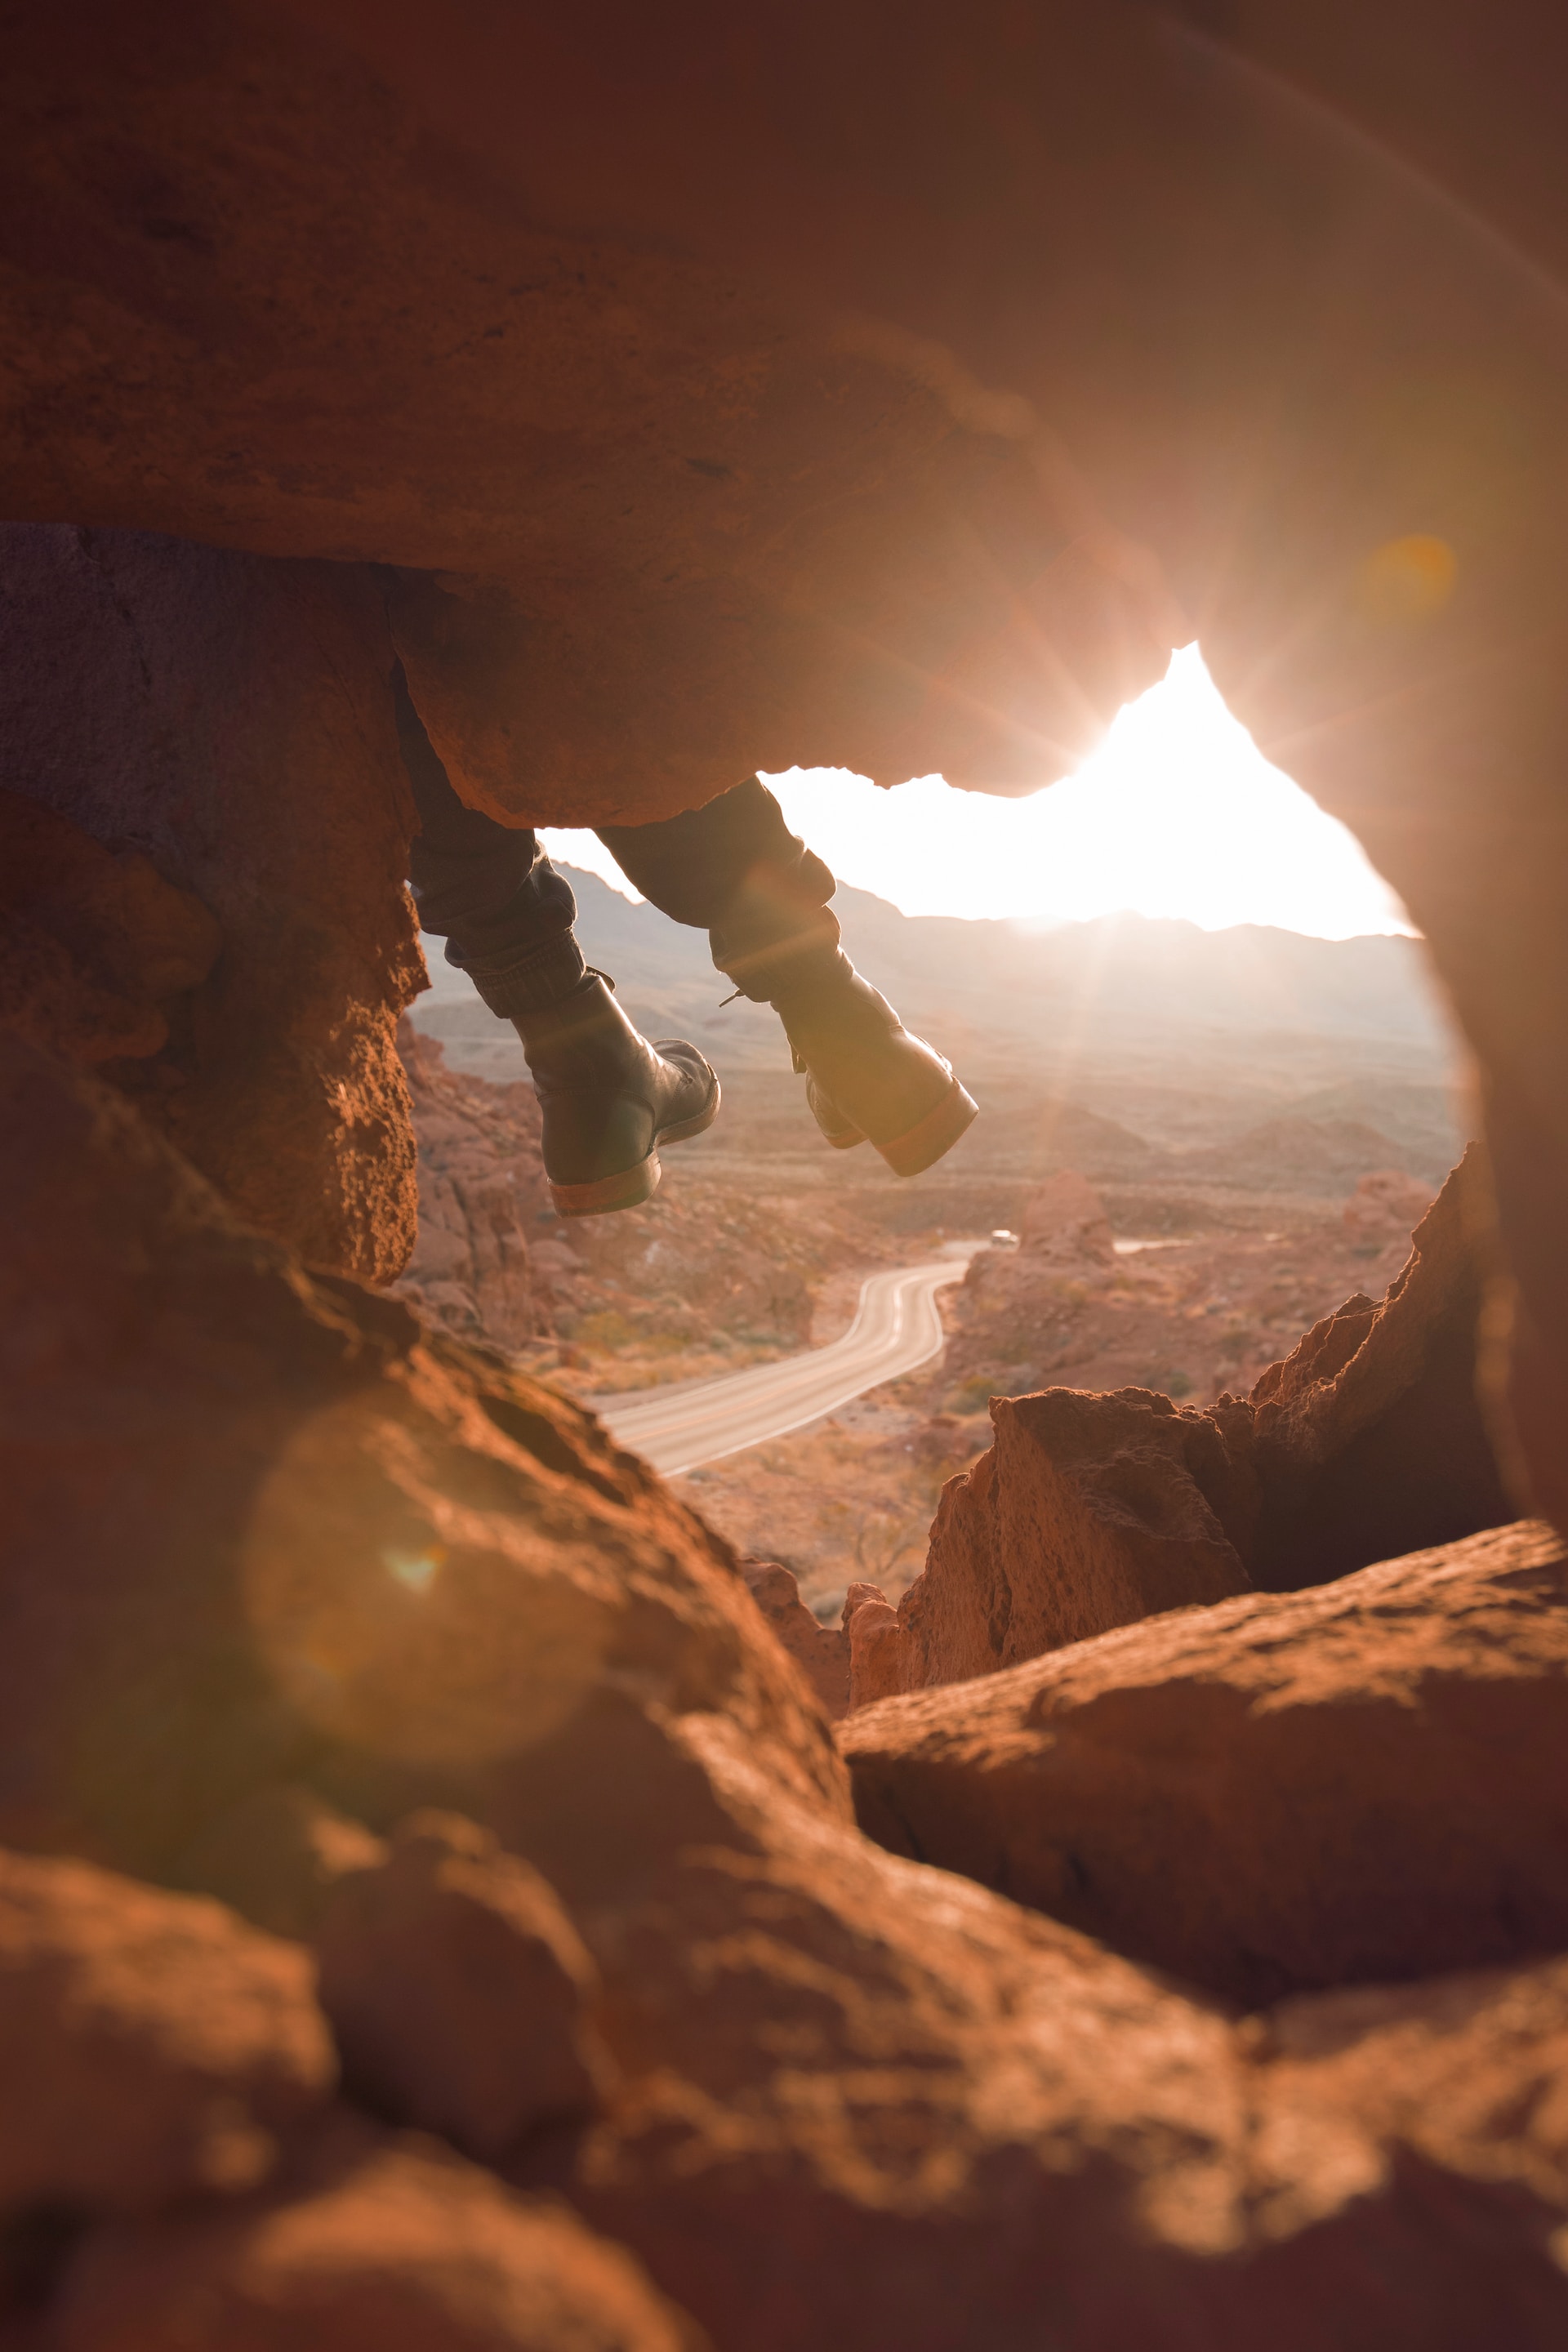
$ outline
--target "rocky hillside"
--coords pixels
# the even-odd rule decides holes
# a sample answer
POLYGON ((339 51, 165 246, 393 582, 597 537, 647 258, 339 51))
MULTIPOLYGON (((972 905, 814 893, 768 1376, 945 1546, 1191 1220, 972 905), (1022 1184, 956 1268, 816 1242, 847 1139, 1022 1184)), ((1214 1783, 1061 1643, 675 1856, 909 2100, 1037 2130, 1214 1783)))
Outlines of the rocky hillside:
MULTIPOLYGON (((827 2340, 890 2352, 1102 2345, 1555 2346, 1568 2319, 1568 2156, 1557 2095, 1568 2046, 1561 1814, 1568 1759, 1568 1580, 1555 1535, 1515 1527, 1280 1596, 1236 1590, 1114 1633, 856 1711, 837 1755, 826 1725, 845 1654, 817 1667, 783 1571, 750 1590, 704 1523, 559 1397, 345 1280, 319 1281, 237 1222, 122 1100, 13 1039, 0 1056, 10 1132, 1 1230, 71 1318, 5 1325, 7 1487, 34 1570, 8 1601, 0 1874, 5 2325, 29 2348, 375 2347, 795 2352, 827 2340)), ((1333 1332, 1253 1412, 1329 1476, 1440 1326, 1416 1297, 1429 1239, 1358 1402, 1333 1332)), ((1102 1545, 1172 1543, 1125 1507, 1142 1455, 1247 1544, 1236 1434, 1154 1401, 1084 1400, 1169 1434, 1078 1496, 1102 1545)), ((1020 1537, 1005 1553, 1013 1614, 1098 1604, 1082 1546, 1041 1559, 1020 1537)), ((1022 1444, 998 1471, 1017 1526, 1058 1444, 1015 1406, 1022 1444)), ((895 1612, 853 1592, 848 1667, 863 1696, 895 1612)), ((1194 1522, 1174 1554, 1220 1558, 1223 1533, 1194 1522)))

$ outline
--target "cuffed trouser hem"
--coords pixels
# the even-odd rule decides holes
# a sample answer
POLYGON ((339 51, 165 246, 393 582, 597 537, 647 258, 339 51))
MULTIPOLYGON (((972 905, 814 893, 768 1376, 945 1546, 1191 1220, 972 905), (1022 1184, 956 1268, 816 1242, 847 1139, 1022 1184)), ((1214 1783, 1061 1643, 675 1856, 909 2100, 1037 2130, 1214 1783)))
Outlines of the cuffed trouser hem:
POLYGON ((574 934, 568 929, 521 954, 464 957, 460 964, 488 1008, 500 1018, 510 1019, 553 1007, 582 985, 588 971, 574 934))

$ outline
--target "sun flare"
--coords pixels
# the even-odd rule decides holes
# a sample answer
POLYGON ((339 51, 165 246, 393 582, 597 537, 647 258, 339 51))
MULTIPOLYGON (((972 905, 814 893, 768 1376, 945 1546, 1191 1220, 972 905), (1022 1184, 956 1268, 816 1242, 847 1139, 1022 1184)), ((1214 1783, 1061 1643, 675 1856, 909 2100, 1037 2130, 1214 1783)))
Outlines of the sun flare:
MULTIPOLYGON (((1076 774, 1027 799, 1007 800, 954 790, 936 775, 886 792, 845 770, 795 770, 767 778, 790 822, 846 882, 889 899, 906 913, 1067 923, 1120 911, 1184 919, 1208 930, 1257 923, 1332 939, 1412 930, 1407 914, 1349 831, 1265 759, 1221 698, 1194 645, 1174 654, 1166 677, 1118 714, 1100 749, 1076 774)), ((628 887, 594 835, 556 830, 542 836, 552 856, 600 874, 623 891, 628 887)))

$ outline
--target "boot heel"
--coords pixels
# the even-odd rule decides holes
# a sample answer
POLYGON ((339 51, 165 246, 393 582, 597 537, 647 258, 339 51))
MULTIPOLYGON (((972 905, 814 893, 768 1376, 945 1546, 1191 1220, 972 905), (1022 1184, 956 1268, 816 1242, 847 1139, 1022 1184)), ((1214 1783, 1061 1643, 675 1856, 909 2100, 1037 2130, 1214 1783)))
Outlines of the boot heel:
POLYGON ((895 1174, 904 1177, 914 1176, 932 1165, 959 1139, 978 1115, 978 1106, 955 1076, 946 1094, 923 1118, 900 1137, 875 1144, 875 1148, 895 1174))
POLYGON ((576 1184, 550 1182, 549 1191, 557 1213, 563 1218, 605 1214, 635 1207, 651 1199, 658 1188, 662 1171, 657 1150, 633 1168, 590 1182, 576 1184))

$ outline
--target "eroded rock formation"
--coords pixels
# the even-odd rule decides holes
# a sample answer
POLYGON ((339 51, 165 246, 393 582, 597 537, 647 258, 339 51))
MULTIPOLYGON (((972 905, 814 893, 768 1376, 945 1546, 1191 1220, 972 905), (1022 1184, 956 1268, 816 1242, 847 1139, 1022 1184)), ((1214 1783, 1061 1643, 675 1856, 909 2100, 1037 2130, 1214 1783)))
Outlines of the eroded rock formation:
POLYGON ((1227 1999, 1256 2006, 1292 1989, 1396 1979, 1568 1946, 1568 1887, 1560 1867, 1568 1809, 1559 1760, 1568 1749, 1568 1565, 1553 1532, 1527 1525, 1387 1562, 1300 1595, 1249 1595, 1126 1629, 950 1690, 924 1691, 855 1716, 842 1731, 862 1825, 893 1850, 964 1872, 1227 1999))
POLYGON ((416 1189, 407 1091, 393 1040, 398 1013, 425 981, 404 875, 412 816, 392 718, 390 641, 376 586, 349 566, 277 562, 122 531, 0 528, 0 604, 8 651, 0 671, 0 726, 9 785, 38 812, 11 811, 5 905, 29 927, 7 949, 26 961, 30 987, 58 999, 70 961, 72 1010, 24 1010, 24 1026, 109 1075, 246 1219, 317 1264, 379 1281, 400 1272, 415 1240, 416 1189))
MULTIPOLYGON (((413 1145, 392 1030, 420 974, 402 880, 408 823, 386 680, 401 656, 428 730, 470 798, 528 823, 659 815, 795 760, 1016 788, 1058 772, 1194 627, 1237 713, 1367 845, 1428 936, 1479 1062, 1508 1281, 1515 1440, 1544 1507, 1568 1511, 1561 614, 1568 601, 1556 134, 1552 32, 1459 9, 1031 10, 501 11, 177 4, 153 21, 89 0, 10 24, 0 288, 6 320, 7 659, 0 698, 14 838, 0 1048, 0 1367, 9 1550, 3 1567, 0 1948, 34 2105, 5 2117, 4 2321, 50 2352, 612 2347, 1031 2352, 1041 2343, 1552 2348, 1568 2323, 1561 1958, 1562 1602, 1552 1543, 1522 1534, 1284 1601, 1247 1594, 862 1717, 952 1845, 937 1871, 860 1835, 822 1714, 718 1541, 575 1410, 351 1281, 395 1276, 413 1239, 413 1145), (606 2055, 580 2106, 486 2111, 481 2167, 401 2127, 475 2117, 359 2051, 374 2120, 340 2092, 304 1947, 116 1872, 223 1892, 301 1939, 400 1874, 396 1825, 435 1805, 487 1886, 429 1881, 382 1927, 439 2017, 451 2094, 478 1962, 500 1937, 502 2010, 548 1947, 568 2041, 590 2006, 606 2055), (1052 1770, 1090 1717, 1099 1748, 1063 1818, 1052 1770), (1093 1909, 1096 1937, 976 1883, 1016 1868, 1034 1903, 1093 1909), (1489 1960, 1502 1968, 1369 1990, 1340 1979, 1489 1960), (476 1940, 421 1940, 449 1894, 476 1940), (1162 1802, 1173 1834, 1151 1861, 1134 1823, 1162 1802), (1297 1776, 1322 1800, 1307 1876, 1297 1776)), ((1197 1423, 1133 1398, 1158 1489, 1075 1473, 1053 1507, 1136 1528, 1148 1601, 1163 1539, 1278 1581, 1502 1508, 1466 1420, 1474 1293, 1440 1279, 1450 1199, 1389 1303, 1351 1302, 1255 1400, 1197 1423)), ((847 1630, 862 1691, 887 1687, 900 1623, 864 1594, 847 1630)))
POLYGON ((943 1489, 924 1570, 899 1603, 897 1635, 882 1636, 878 1695, 964 1680, 1166 1610, 1212 1602, 1256 1586, 1275 1590, 1331 1580, 1373 1560, 1496 1525, 1511 1516, 1476 1399, 1474 1336, 1481 1295, 1474 1242, 1479 1171, 1472 1154, 1455 1172, 1415 1231, 1407 1265, 1381 1305, 1358 1295, 1306 1335, 1291 1356, 1265 1373, 1247 1398, 1199 1412, 1143 1390, 1094 1395, 1064 1389, 992 1402, 993 1446, 943 1489))
MULTIPOLYGON (((742 21, 703 1, 666 42, 624 5, 548 32, 465 0, 428 21, 340 0, 308 16, 276 0, 179 1, 153 42, 106 0, 75 0, 15 26, 5 129, 13 180, 0 284, 12 350, 0 506, 7 514, 336 564, 374 563, 422 715, 466 793, 523 821, 665 814, 759 767, 840 761, 891 782, 925 772, 1013 790, 1058 773, 1200 620, 1206 658, 1240 718, 1368 846, 1426 934, 1479 1062, 1507 1268, 1493 1387, 1511 1386, 1519 1457, 1555 1508, 1568 1394, 1568 1262, 1561 1234, 1564 966, 1558 806, 1564 719, 1548 617, 1568 600, 1563 381, 1551 269, 1568 247, 1568 209, 1531 157, 1551 150, 1542 27, 1488 12, 1478 73, 1469 0, 1365 22, 1349 6, 1089 12, 994 0, 912 29, 879 0, 858 13, 854 40, 822 3, 742 21)), ((374 1166, 382 1192, 331 1206, 261 1181, 239 1066, 282 1054, 289 1003, 230 1058, 226 1118, 185 1123, 209 1170, 318 1258, 390 1272, 412 1161, 382 1056, 385 1009, 405 987, 383 971, 292 1003, 296 1032, 326 1027, 325 1092, 306 1108, 279 1072, 302 1167, 334 1099, 349 1106, 337 1182, 374 1166)), ((216 745, 235 825, 299 776, 358 762, 368 673, 330 626, 259 664, 331 680, 295 736, 265 742, 263 788, 237 778, 274 718, 216 745)), ((259 641, 248 615, 195 597, 202 691, 170 717, 173 745, 240 705, 259 641)), ((75 628, 36 606, 28 626, 63 646, 75 628)))
MULTIPOLYGON (((353 1285, 315 1281, 231 1214, 124 1098, 14 1039, 6 1046, 8 1130, 27 1143, 5 1166, 7 1488, 25 1538, 5 1584, 7 1728, 0 1815, 9 1840, 192 1882, 280 1790, 261 1899, 277 1906, 289 1841, 350 2066, 374 2081, 378 2123, 343 2113, 298 1952, 184 1898, 93 1884, 106 1951, 135 1952, 147 1906, 200 1921, 198 1965, 288 1980, 274 2032, 310 2060, 276 2173, 215 2180, 180 2206, 122 2221, 89 2186, 73 2235, 35 2237, 14 2287, 71 2352, 155 2343, 198 2297, 202 2342, 552 2345, 570 2320, 592 2344, 661 2347, 683 2338, 634 2262, 727 2352, 791 2352, 823 2339, 902 2352, 1112 2340, 1217 2341, 1254 2332, 1309 2352, 1330 2314, 1348 2345, 1434 2339, 1485 2310, 1521 2345, 1552 2343, 1568 2309, 1568 2280, 1544 2250, 1568 2211, 1551 2113, 1531 2093, 1561 2049, 1561 1964, 1433 1986, 1248 2028, 1073 1928, 870 1843, 855 1828, 825 1721, 720 1544, 571 1407, 353 1285), (487 2049, 546 2030, 567 2053, 590 2014, 605 2055, 579 2074, 575 2126, 492 2096, 521 2085, 463 2074, 480 1996, 498 2006, 487 2049), (489 2170, 387 2135, 433 2116, 430 2086, 482 2088, 489 2170), (370 1982, 419 1989, 404 2069, 367 2063, 370 1982), (1465 2054, 1467 2100, 1449 2116, 1426 2095, 1449 2063, 1442 2020, 1465 2054), (357 1824, 363 1851, 328 1861, 331 1822, 357 1824), (377 1846, 413 1805, 448 1813, 377 1846), (550 2188, 582 2219, 527 2201, 550 2188), (536 1963, 564 1996, 542 2009, 536 1963)), ((1355 1705, 1384 1709, 1384 1596, 1341 1587, 1338 1610, 1367 1643, 1321 1692, 1305 1637, 1299 1707, 1325 1727, 1308 1751, 1331 1757, 1355 1705)), ((1475 1604, 1459 1575, 1427 1577, 1409 1646, 1453 1645, 1457 1724, 1493 1687, 1466 1632, 1475 1604)), ((1405 1905, 1461 1922, 1451 1834, 1405 1842, 1405 1905)), ((1502 1706, 1540 1790, 1555 1789, 1522 1640, 1502 1706)), ((1542 1611, 1540 1546, 1504 1590, 1527 1632, 1542 1611)), ((1249 1655, 1237 1610, 1333 1608, 1313 1602, 1222 1604, 1217 1654, 1249 1655)), ((1348 1842, 1379 1818, 1382 1792, 1342 1777, 1348 1842)), ((156 2014, 149 2064, 182 2063, 156 2014)), ((1478 1824, 1502 1797, 1500 1769, 1472 1802, 1478 1824)), ((1517 1945, 1552 1927, 1524 1908, 1517 1945)), ((1522 1815, 1513 1851, 1540 1858, 1522 1815)), ((1458 1932, 1443 1958, 1479 1957, 1458 1932)))
POLYGON ((850 1644, 847 1622, 837 1628, 822 1625, 801 1600, 795 1574, 778 1562, 742 1559, 742 1572, 757 1606, 781 1645, 801 1668, 826 1717, 836 1721, 847 1711, 851 1698, 850 1644))

